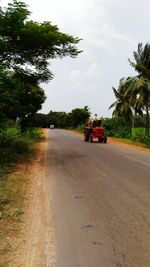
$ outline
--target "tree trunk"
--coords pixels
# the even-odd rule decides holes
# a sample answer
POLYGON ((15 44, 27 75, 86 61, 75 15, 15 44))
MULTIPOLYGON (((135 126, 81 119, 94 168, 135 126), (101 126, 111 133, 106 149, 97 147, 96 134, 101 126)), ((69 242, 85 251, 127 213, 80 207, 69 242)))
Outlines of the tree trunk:
POLYGON ((133 133, 135 125, 135 120, 137 113, 136 115, 136 111, 134 111, 134 113, 132 117, 132 128, 131 133, 132 131, 132 135, 133 137, 133 133))
POLYGON ((146 120, 145 131, 145 135, 149 135, 149 126, 150 128, 149 121, 149 103, 147 103, 146 108, 146 120))

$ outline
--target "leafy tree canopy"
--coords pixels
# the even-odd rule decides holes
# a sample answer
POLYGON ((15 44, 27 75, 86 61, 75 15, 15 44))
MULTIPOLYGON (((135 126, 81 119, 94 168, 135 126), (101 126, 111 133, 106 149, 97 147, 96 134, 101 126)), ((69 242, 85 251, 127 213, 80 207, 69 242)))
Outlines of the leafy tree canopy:
POLYGON ((44 127, 48 127, 52 124, 54 124, 56 128, 66 128, 71 127, 69 128, 76 127, 77 127, 86 123, 90 115, 89 107, 87 106, 83 107, 85 108, 79 108, 73 109, 70 113, 62 112, 51 111, 47 114, 42 114, 36 113, 32 119, 30 121, 31 125, 35 126, 40 127, 43 125, 44 127), (42 121, 43 119, 43 123, 42 121))
POLYGON ((34 80, 30 80, 29 82, 22 77, 19 73, 9 72, 5 70, 1 70, 0 81, 0 96, 1 94, 0 103, 0 115, 1 117, 5 116, 7 118, 15 120, 19 120, 21 122, 23 121, 32 115, 36 112, 41 108, 41 104, 43 103, 45 99, 45 95, 43 89, 41 88, 36 84, 34 80))
POLYGON ((32 115, 38 111, 45 100, 45 95, 43 90, 40 86, 40 82, 47 82, 54 77, 48 66, 51 59, 62 58, 68 56, 75 58, 81 51, 78 50, 76 46, 79 43, 80 39, 64 33, 60 32, 57 26, 52 24, 51 22, 46 21, 42 23, 35 22, 29 19, 30 12, 26 3, 14 0, 13 3, 9 3, 7 8, 0 7, 0 120, 7 118, 16 120, 16 119, 25 125, 32 115))
POLYGON ((30 11, 25 3, 14 0, 12 4, 10 2, 7 8, 4 9, 0 8, 0 63, 10 68, 16 69, 21 68, 21 69, 26 68, 27 73, 34 73, 34 75, 39 75, 42 80, 43 77, 43 81, 47 81, 53 77, 52 73, 48 69, 49 60, 60 57, 61 58, 67 56, 76 57, 81 51, 78 50, 76 46, 80 40, 79 38, 74 38, 73 36, 60 32, 57 26, 50 23, 52 22, 46 22, 40 23, 29 20, 30 11))
POLYGON ((77 125, 85 124, 88 119, 90 116, 90 112, 88 107, 86 106, 83 108, 77 108, 72 110, 71 115, 72 126, 75 127, 79 126, 77 125))

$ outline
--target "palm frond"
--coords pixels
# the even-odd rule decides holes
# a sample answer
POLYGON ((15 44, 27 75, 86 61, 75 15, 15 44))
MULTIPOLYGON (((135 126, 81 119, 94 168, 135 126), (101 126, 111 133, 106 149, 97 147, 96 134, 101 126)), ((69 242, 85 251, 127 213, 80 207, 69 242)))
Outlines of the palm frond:
POLYGON ((116 106, 117 105, 117 101, 114 101, 116 102, 112 103, 108 109, 110 109, 116 106))

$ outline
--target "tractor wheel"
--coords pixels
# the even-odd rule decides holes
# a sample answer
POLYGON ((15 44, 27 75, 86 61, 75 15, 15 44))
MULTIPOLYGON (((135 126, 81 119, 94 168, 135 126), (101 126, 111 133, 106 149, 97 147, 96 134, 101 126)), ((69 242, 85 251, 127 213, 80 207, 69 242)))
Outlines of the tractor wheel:
POLYGON ((107 142, 107 138, 105 136, 104 141, 105 145, 107 142))
POLYGON ((102 141, 102 139, 100 138, 98 138, 98 142, 101 143, 102 141))

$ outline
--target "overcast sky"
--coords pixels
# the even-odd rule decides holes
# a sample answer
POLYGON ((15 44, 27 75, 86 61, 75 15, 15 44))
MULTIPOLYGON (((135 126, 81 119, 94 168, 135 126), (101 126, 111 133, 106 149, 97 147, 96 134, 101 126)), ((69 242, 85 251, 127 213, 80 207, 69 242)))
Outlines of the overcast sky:
MULTIPOLYGON (((79 43, 78 48, 85 51, 79 55, 77 59, 66 58, 61 60, 53 60, 50 67, 55 76, 54 79, 47 84, 42 85, 46 93, 47 99, 43 106, 41 112, 47 113, 51 110, 68 112, 77 107, 82 107, 86 105, 90 107, 93 114, 96 113, 100 116, 106 117, 111 116, 112 111, 108 111, 108 107, 115 100, 111 86, 117 87, 120 78, 135 74, 128 62, 128 58, 132 58, 133 51, 137 49, 137 44, 141 42, 145 43, 150 41, 150 31, 149 27, 150 23, 150 0, 78 0, 74 1, 68 0, 44 0, 40 1, 34 0, 25 0, 32 14, 32 19, 39 22, 46 21, 50 21, 58 26, 61 31, 84 39, 79 43)), ((0 0, 1 4, 5 6, 12 1, 0 0)))

